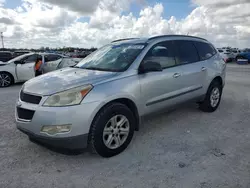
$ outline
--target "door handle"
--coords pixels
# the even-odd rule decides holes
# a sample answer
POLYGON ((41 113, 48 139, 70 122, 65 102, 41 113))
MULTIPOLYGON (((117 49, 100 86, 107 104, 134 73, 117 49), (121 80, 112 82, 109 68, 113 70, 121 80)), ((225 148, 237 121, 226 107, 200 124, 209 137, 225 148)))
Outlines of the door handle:
POLYGON ((177 78, 182 75, 180 73, 176 73, 172 76, 175 78, 177 78))
POLYGON ((202 67, 201 71, 206 71, 208 69, 206 67, 202 67))

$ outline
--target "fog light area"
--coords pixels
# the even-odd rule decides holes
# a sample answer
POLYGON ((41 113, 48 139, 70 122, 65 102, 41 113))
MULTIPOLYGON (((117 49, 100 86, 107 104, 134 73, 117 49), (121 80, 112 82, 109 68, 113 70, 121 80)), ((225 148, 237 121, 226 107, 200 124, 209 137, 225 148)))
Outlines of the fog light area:
POLYGON ((41 130, 41 133, 45 133, 50 135, 54 135, 60 133, 65 133, 70 132, 71 128, 71 124, 67 124, 65 125, 55 125, 43 126, 41 130))

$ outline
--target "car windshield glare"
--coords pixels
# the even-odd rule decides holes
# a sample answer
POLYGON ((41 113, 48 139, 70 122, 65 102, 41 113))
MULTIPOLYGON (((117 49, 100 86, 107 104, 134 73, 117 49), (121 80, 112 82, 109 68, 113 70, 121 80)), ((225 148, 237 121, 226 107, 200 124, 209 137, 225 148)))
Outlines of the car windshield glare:
POLYGON ((143 49, 145 46, 145 44, 129 44, 125 43, 127 44, 113 44, 107 45, 101 48, 88 56, 77 64, 76 67, 93 70, 107 71, 116 72, 121 72, 126 70, 133 62, 143 49))

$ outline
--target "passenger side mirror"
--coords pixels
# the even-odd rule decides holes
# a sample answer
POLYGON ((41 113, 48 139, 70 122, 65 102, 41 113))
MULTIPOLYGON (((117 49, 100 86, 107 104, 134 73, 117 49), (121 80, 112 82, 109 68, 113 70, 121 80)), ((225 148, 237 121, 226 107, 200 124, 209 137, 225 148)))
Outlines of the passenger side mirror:
POLYGON ((15 65, 20 64, 24 64, 24 62, 22 61, 14 61, 14 64, 17 64, 15 65))
POLYGON ((139 73, 155 72, 161 71, 163 70, 161 65, 159 64, 161 63, 150 61, 145 61, 140 65, 139 69, 139 73))

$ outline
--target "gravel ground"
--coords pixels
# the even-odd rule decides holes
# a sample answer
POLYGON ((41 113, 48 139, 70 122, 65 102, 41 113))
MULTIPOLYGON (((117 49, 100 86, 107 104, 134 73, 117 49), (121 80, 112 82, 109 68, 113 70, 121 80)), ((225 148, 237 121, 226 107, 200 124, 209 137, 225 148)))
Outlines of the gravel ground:
POLYGON ((21 85, 16 85, 9 88, 0 89, 0 124, 1 128, 0 147, 0 188, 33 188, 51 187, 66 188, 90 187, 97 188, 102 187, 111 188, 115 187, 142 188, 210 188, 250 188, 250 182, 250 100, 250 68, 234 65, 228 65, 226 86, 224 90, 222 102, 218 110, 212 114, 200 112, 194 104, 185 105, 181 108, 168 112, 164 112, 145 119, 140 131, 136 133, 131 145, 121 154, 108 160, 86 152, 79 155, 65 155, 33 143, 28 140, 27 136, 16 130, 14 120, 14 107, 21 85))

